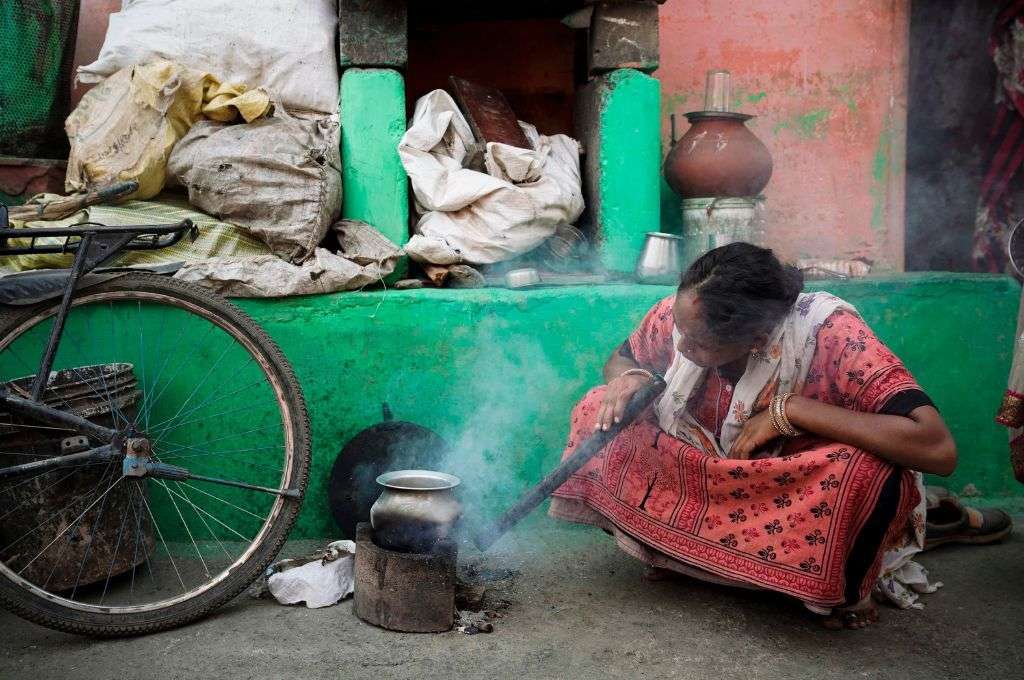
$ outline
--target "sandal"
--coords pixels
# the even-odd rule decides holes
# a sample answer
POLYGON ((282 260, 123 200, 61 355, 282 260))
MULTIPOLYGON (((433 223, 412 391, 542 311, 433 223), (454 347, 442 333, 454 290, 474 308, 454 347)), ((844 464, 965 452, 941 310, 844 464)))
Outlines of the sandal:
POLYGON ((926 523, 925 551, 946 543, 960 543, 976 545, 995 543, 1004 539, 1012 533, 1012 518, 1005 512, 995 508, 971 508, 963 506, 954 498, 940 498, 936 507, 928 509, 926 523))

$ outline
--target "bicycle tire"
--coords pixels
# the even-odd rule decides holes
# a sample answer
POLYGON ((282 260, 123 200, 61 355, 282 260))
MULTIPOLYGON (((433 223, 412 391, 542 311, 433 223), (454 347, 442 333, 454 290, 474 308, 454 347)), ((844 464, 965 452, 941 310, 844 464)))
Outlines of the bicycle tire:
MULTIPOLYGON (((292 484, 300 493, 298 498, 282 498, 281 512, 274 517, 258 546, 220 582, 191 598, 163 608, 142 612, 108 614, 69 607, 35 593, 0 571, 0 605, 26 620, 64 632, 100 637, 119 637, 146 634, 178 627, 200 619, 237 596, 258 578, 282 548, 297 518, 308 481, 311 455, 311 441, 308 415, 300 386, 289 363, 277 345, 256 322, 232 303, 195 285, 151 273, 132 273, 87 289, 88 295, 115 294, 129 296, 133 293, 167 296, 201 308, 221 321, 225 326, 249 339, 273 372, 272 379, 277 380, 291 416, 288 423, 294 445, 289 473, 292 484)), ((23 308, 7 307, 0 310, 0 345, 6 346, 10 332, 34 317, 57 308, 58 299, 23 308)))

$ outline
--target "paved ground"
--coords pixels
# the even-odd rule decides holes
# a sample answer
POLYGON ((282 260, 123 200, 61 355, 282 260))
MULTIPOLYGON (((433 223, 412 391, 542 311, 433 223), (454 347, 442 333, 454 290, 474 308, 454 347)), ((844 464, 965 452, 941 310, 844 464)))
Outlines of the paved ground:
POLYGON ((521 569, 511 607, 489 635, 403 635, 370 627, 353 617, 351 600, 319 611, 241 598, 208 619, 187 628, 137 639, 98 641, 58 634, 0 613, 0 677, 7 679, 140 678, 433 678, 758 678, 1024 678, 1024 537, 984 548, 948 547, 925 556, 922 561, 947 587, 928 597, 925 611, 901 612, 885 608, 882 622, 868 631, 823 631, 795 602, 769 594, 733 590, 688 580, 650 584, 642 581, 640 565, 616 550, 611 540, 596 530, 561 527, 543 519, 529 532, 504 543, 502 565, 521 569))

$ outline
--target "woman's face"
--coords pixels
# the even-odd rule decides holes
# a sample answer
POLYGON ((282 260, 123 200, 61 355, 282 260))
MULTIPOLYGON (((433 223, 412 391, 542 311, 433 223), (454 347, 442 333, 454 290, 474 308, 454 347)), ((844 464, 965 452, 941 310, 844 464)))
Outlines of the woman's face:
POLYGON ((677 294, 673 310, 674 321, 680 336, 677 349, 684 357, 701 367, 708 368, 717 367, 729 364, 747 356, 755 347, 755 342, 737 343, 719 343, 708 330, 699 313, 700 301, 694 291, 683 291, 677 294))

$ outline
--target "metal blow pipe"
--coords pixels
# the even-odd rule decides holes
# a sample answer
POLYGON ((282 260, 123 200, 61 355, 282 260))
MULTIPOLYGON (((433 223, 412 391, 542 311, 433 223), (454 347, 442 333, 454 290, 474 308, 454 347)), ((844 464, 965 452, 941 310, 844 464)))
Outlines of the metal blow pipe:
POLYGON ((474 544, 482 551, 486 551, 504 534, 527 515, 560 486, 573 474, 604 448, 615 436, 634 421, 664 390, 665 382, 659 377, 636 392, 627 404, 620 422, 611 424, 609 430, 598 430, 577 446, 576 451, 548 474, 542 481, 522 494, 518 500, 494 521, 483 524, 473 535, 474 544))

